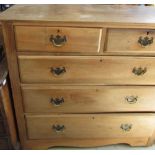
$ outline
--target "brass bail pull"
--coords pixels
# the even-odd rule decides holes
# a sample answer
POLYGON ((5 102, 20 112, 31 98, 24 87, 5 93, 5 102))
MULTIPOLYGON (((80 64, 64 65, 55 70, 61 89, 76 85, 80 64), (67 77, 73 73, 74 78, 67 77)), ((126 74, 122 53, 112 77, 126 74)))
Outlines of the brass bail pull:
POLYGON ((64 36, 56 35, 57 36, 51 35, 50 40, 52 42, 53 46, 57 47, 61 47, 65 45, 67 42, 67 38, 64 34, 64 36))
POLYGON ((131 130, 132 128, 132 124, 121 124, 120 128, 124 131, 126 131, 126 132, 131 130))
POLYGON ((56 124, 58 125, 53 125, 52 128, 56 133, 60 133, 64 131, 65 127, 66 126, 62 125, 56 124))
POLYGON ((51 103, 55 106, 59 106, 64 103, 64 98, 62 97, 60 98, 51 98, 51 103))
POLYGON ((66 68, 64 67, 52 67, 51 70, 52 74, 56 76, 59 76, 65 73, 66 72, 66 68))
POLYGON ((132 71, 132 73, 133 73, 138 76, 145 74, 147 72, 147 68, 146 67, 142 68, 143 67, 137 67, 139 68, 134 67, 132 71))
POLYGON ((153 37, 149 38, 148 36, 144 37, 140 36, 138 40, 138 43, 142 46, 144 47, 152 44, 153 42, 154 37, 153 39, 153 37))
POLYGON ((138 96, 126 96, 125 99, 129 104, 133 104, 137 102, 138 98, 138 96))

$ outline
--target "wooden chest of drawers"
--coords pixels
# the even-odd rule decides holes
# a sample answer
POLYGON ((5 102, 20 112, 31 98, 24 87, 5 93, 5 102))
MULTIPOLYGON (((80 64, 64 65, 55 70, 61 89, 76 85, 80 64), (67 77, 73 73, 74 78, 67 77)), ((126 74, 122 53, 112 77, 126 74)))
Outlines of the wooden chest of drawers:
POLYGON ((126 143, 132 146, 143 146, 153 144, 155 137, 155 56, 155 20, 154 16, 155 8, 149 7, 142 7, 132 6, 132 7, 100 5, 21 5, 16 5, 1 15, 2 24, 9 68, 10 73, 17 119, 21 143, 23 148, 48 148, 54 146, 66 146, 87 147, 98 146, 121 143, 126 143))

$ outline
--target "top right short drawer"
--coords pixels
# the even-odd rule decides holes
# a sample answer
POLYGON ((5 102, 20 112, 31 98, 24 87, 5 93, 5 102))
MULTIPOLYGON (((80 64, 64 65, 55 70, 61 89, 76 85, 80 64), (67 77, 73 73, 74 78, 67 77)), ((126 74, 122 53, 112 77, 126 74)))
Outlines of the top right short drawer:
POLYGON ((109 29, 108 32, 108 37, 106 49, 106 52, 114 52, 128 54, 126 53, 133 54, 140 54, 144 53, 151 54, 155 54, 155 30, 151 29, 152 30, 146 29, 109 29))

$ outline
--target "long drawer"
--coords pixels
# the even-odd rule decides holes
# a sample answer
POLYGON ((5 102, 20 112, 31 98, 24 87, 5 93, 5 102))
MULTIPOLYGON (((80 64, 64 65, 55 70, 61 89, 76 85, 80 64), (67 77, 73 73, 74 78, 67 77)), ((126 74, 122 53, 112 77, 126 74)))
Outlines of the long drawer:
POLYGON ((106 57, 98 56, 87 56, 89 57, 83 56, 58 56, 60 57, 54 56, 20 56, 18 57, 20 76, 22 83, 40 83, 63 84, 86 84, 113 85, 148 85, 155 84, 155 58, 151 57, 122 57, 104 56, 106 57))
POLYGON ((154 130, 155 124, 155 115, 153 114, 95 114, 97 115, 89 114, 78 115, 74 114, 75 115, 27 115, 26 117, 28 138, 31 139, 43 139, 66 138, 101 138, 125 138, 126 140, 129 138, 135 138, 133 137, 140 138, 148 138, 152 136, 154 130))
POLYGON ((35 85, 22 85, 22 91, 23 101, 25 112, 30 113, 52 112, 59 113, 79 113, 112 112, 134 112, 155 111, 155 87, 151 86, 119 86, 121 87, 113 86, 67 86, 35 85))
POLYGON ((16 46, 18 51, 29 51, 29 52, 33 51, 37 51, 44 52, 44 51, 60 53, 72 53, 93 54, 97 54, 101 51, 103 54, 103 49, 105 34, 106 33, 105 29, 97 28, 83 28, 73 27, 75 28, 69 27, 54 27, 24 26, 16 26, 15 29, 16 42, 16 46), (102 37, 102 32, 103 34, 103 40, 102 37))

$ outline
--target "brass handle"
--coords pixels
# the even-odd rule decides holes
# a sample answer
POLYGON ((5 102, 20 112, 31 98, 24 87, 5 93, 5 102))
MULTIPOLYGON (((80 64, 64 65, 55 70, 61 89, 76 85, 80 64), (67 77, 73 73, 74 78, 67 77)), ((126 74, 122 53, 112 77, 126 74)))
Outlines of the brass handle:
POLYGON ((134 67, 132 71, 135 75, 139 76, 145 74, 147 72, 147 68, 146 67, 142 68, 143 67, 137 67, 139 68, 134 67))
POLYGON ((126 96, 125 99, 129 104, 133 104, 137 102, 138 98, 138 96, 126 96))
POLYGON ((141 46, 147 46, 153 43, 153 37, 149 38, 150 37, 144 37, 144 38, 141 36, 140 35, 138 42, 141 46))
POLYGON ((120 128, 124 131, 130 131, 132 128, 132 124, 121 124, 120 128))
POLYGON ((51 35, 50 40, 52 42, 53 46, 58 47, 64 46, 67 42, 67 39, 65 35, 64 36, 56 35, 57 36, 51 35))
POLYGON ((63 102, 64 104, 64 98, 63 97, 61 98, 51 98, 51 103, 55 106, 60 106, 63 102))
POLYGON ((64 131, 65 127, 66 126, 62 125, 56 124, 58 125, 53 125, 52 128, 56 133, 60 133, 64 131))
POLYGON ((66 72, 66 71, 65 67, 53 67, 52 66, 51 71, 53 74, 54 75, 58 76, 66 72))

